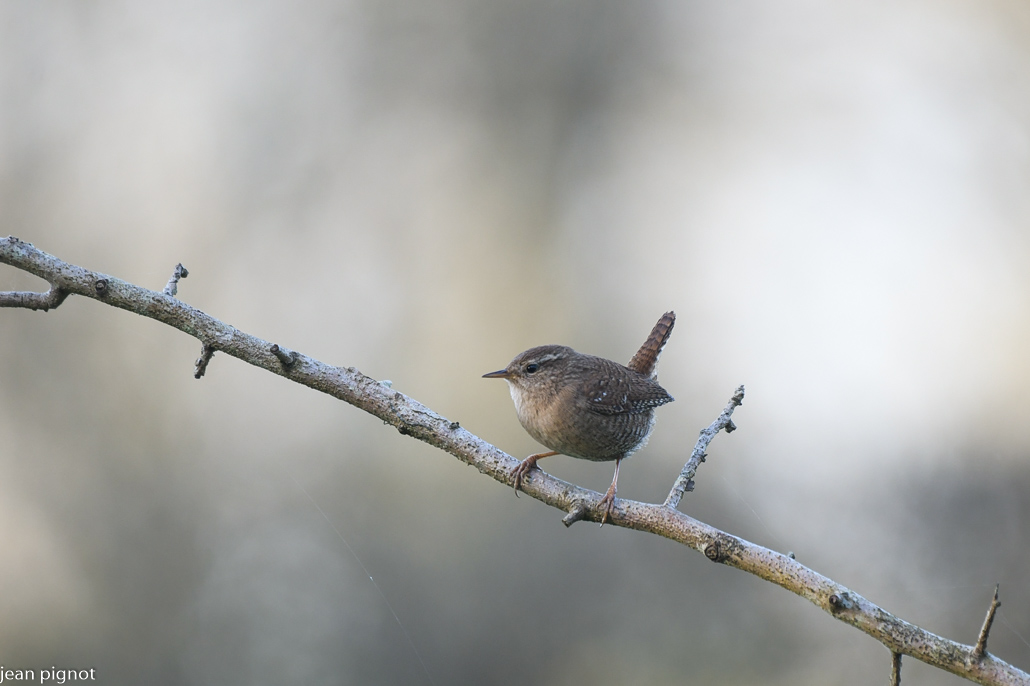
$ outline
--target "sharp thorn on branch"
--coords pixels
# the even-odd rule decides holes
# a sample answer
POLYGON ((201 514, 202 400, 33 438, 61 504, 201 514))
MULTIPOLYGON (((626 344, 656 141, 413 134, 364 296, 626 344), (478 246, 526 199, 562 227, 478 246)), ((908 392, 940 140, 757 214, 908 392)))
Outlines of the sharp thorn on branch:
POLYGON ((982 627, 976 644, 971 655, 973 661, 978 662, 982 661, 987 655, 987 644, 989 633, 991 629, 997 609, 1000 607, 999 594, 1000 584, 997 583, 994 594, 982 627))

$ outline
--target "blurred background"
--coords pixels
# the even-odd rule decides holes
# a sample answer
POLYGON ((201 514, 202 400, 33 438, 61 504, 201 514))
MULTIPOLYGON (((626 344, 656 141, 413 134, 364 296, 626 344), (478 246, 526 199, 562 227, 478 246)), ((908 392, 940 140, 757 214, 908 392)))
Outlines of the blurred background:
MULTIPOLYGON (((680 315, 659 376, 677 402, 660 409, 652 443, 622 468, 620 497, 661 502, 698 436, 742 382, 748 391, 733 434, 718 436, 681 510, 724 530, 786 553, 925 629, 972 644, 997 582, 1003 599, 989 651, 1027 670, 1030 657, 1030 7, 1020 1, 710 3, 612 0, 62 3, 22 0, 0 4, 0 235, 13 234, 69 262, 159 290, 180 260, 190 270, 179 297, 248 333, 384 380, 519 458, 541 449, 519 426, 505 384, 479 378, 530 346, 551 342, 627 362, 664 310, 680 315)), ((887 680, 889 652, 790 593, 662 539, 611 527, 561 526, 561 514, 344 404, 219 354, 201 382, 192 377, 200 343, 168 327, 81 297, 50 313, 0 310, 0 662, 7 668, 93 668, 104 684, 871 684, 887 680)), ((612 467, 557 457, 543 463, 548 472, 598 491, 608 487, 612 467)), ((961 683, 958 679, 906 659, 905 684, 961 683)), ((46 289, 46 283, 0 266, 0 289, 46 289)))

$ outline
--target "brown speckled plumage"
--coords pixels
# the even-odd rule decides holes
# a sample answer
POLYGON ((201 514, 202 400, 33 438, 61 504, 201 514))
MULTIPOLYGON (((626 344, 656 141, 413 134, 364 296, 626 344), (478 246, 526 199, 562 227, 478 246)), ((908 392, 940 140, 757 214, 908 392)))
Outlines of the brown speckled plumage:
POLYGON ((657 364, 662 351, 670 336, 675 323, 675 313, 671 311, 665 313, 659 320, 644 343, 627 365, 628 368, 655 379, 657 375, 657 364))
POLYGON ((660 319, 643 345, 627 366, 602 358, 577 352, 567 346, 547 345, 529 349, 515 357, 505 369, 485 375, 489 378, 504 378, 508 383, 520 422, 530 435, 553 452, 529 456, 515 471, 513 480, 517 491, 522 480, 540 458, 558 453, 593 461, 617 461, 615 480, 605 497, 606 508, 602 520, 607 519, 614 504, 619 462, 644 446, 654 425, 654 409, 674 400, 657 382, 655 372, 658 359, 674 325, 676 315, 669 311, 660 319))

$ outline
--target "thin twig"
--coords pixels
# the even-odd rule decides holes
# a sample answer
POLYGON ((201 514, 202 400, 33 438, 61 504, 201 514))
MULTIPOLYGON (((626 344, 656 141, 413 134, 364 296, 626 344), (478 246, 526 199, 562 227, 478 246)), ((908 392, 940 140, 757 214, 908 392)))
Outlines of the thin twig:
POLYGON ((988 636, 992 626, 997 609, 1000 607, 999 594, 1000 584, 996 584, 994 595, 988 610, 976 644, 971 655, 972 659, 978 662, 984 659, 987 654, 987 646, 988 636))
POLYGON ((720 415, 710 426, 701 431, 692 453, 674 484, 664 503, 666 507, 673 509, 677 508, 685 492, 693 490, 693 479, 700 464, 705 460, 707 447, 717 434, 724 428, 728 434, 737 429, 731 419, 734 409, 741 405, 745 391, 744 386, 740 385, 720 415))
MULTIPOLYGON (((269 350, 273 344, 242 332, 174 298, 69 264, 18 240, 0 238, 0 261, 41 277, 58 287, 156 320, 180 330, 233 357, 349 403, 383 420, 403 433, 446 451, 509 488, 510 474, 519 461, 417 401, 352 368, 334 367, 299 353, 289 370, 269 350)), ((1030 684, 1030 675, 986 652, 980 660, 971 660, 974 648, 940 637, 893 615, 854 592, 789 557, 724 532, 692 518, 664 504, 649 504, 619 499, 619 516, 612 525, 653 533, 697 550, 713 561, 745 571, 799 595, 837 619, 867 633, 895 653, 908 655, 941 669, 981 684, 1030 684)), ((599 521, 598 504, 602 495, 540 472, 522 486, 524 493, 564 512, 576 512, 578 502, 586 508, 584 519, 599 521)))
POLYGON ((892 661, 890 681, 889 682, 890 686, 901 686, 902 653, 892 652, 892 661))
POLYGON ((199 379, 203 377, 210 361, 216 351, 214 347, 205 343, 202 347, 201 356, 195 361, 195 379, 199 379))
POLYGON ((174 298, 177 294, 177 287, 178 281, 182 278, 187 278, 189 273, 187 269, 180 263, 178 263, 173 271, 173 273, 163 290, 164 294, 174 298))
POLYGON ((0 307, 15 307, 46 311, 57 308, 66 298, 69 292, 53 286, 45 293, 27 291, 0 292, 0 307))

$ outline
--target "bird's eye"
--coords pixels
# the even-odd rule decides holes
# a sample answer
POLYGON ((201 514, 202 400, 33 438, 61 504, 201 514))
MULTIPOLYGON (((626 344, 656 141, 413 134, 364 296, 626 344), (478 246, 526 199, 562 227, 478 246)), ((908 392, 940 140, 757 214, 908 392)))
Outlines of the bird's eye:
POLYGON ((539 364, 535 363, 529 363, 525 368, 526 373, 531 374, 537 372, 539 368, 539 364))

